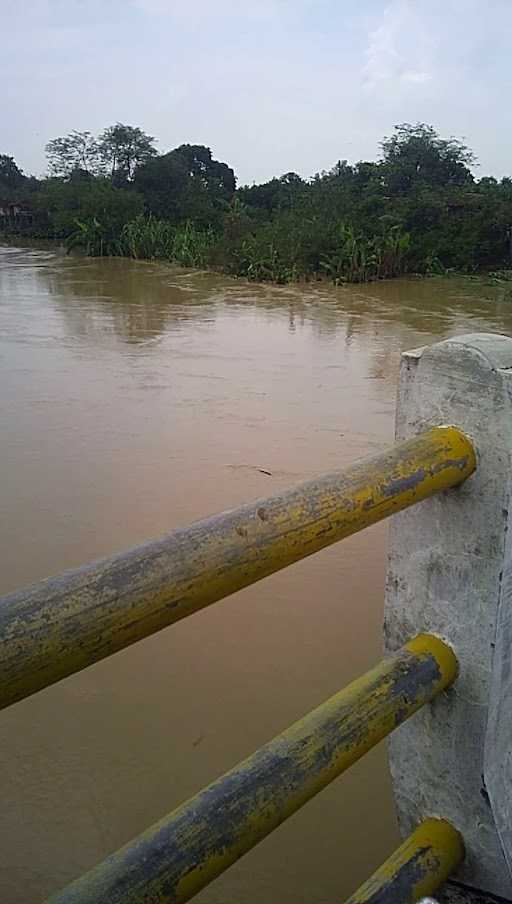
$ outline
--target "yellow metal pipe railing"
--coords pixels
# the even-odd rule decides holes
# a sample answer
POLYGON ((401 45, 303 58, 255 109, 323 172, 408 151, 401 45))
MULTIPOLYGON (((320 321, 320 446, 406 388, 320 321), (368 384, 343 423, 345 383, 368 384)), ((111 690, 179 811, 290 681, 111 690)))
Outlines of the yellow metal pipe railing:
POLYGON ((453 682, 457 671, 457 661, 451 649, 434 635, 419 635, 398 651, 275 738, 246 760, 51 899, 51 904, 139 904, 142 900, 163 904, 182 904, 190 899, 404 721, 453 682))
POLYGON ((464 859, 464 844, 460 833, 446 820, 432 818, 424 821, 402 844, 394 853, 344 904, 415 904, 425 896, 430 895, 437 891, 464 859))
POLYGON ((121 649, 274 572, 434 494, 462 483, 476 468, 475 452, 469 440, 455 427, 434 427, 417 437, 343 470, 305 483, 289 491, 198 522, 132 550, 49 579, 0 599, 0 708, 9 705, 121 649))

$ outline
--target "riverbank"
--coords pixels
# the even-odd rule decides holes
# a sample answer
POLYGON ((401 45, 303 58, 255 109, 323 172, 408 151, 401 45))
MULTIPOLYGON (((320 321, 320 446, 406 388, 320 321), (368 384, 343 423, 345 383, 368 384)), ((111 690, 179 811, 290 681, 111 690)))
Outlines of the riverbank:
POLYGON ((210 147, 186 144, 159 156, 149 140, 149 157, 128 170, 84 169, 75 159, 76 141, 89 139, 76 133, 48 144, 52 176, 42 179, 28 178, 10 161, 13 184, 5 184, 5 199, 0 206, 0 225, 32 237, 54 238, 94 256, 118 256, 171 262, 187 267, 208 267, 231 276, 280 284, 325 278, 336 284, 361 284, 410 274, 443 275, 453 272, 471 274, 505 270, 512 265, 512 179, 475 178, 471 170, 474 155, 461 141, 441 138, 430 125, 396 125, 394 134, 382 139, 380 160, 351 163, 343 161, 306 179, 291 171, 261 184, 238 186, 234 170, 226 163, 213 158, 210 147))
POLYGON ((123 242, 109 248, 95 242, 73 241, 17 235, 0 231, 0 243, 13 247, 30 247, 36 249, 55 250, 63 254, 78 253, 91 258, 125 258, 141 262, 167 264, 189 270, 207 271, 217 275, 246 280, 251 283, 304 286, 328 284, 343 285, 373 283, 401 277, 413 280, 436 279, 446 279, 476 281, 484 287, 502 287, 505 297, 512 297, 512 269, 483 269, 477 273, 454 269, 448 270, 432 269, 428 272, 405 272, 390 276, 369 276, 365 279, 334 277, 323 270, 300 275, 296 272, 282 271, 277 267, 273 270, 250 269, 243 273, 234 272, 233 268, 219 263, 219 250, 213 238, 210 245, 202 239, 198 242, 196 232, 188 225, 181 230, 171 230, 167 223, 164 230, 149 220, 143 228, 137 223, 127 231, 123 242))
MULTIPOLYGON (((219 232, 210 227, 201 229, 189 221, 178 225, 142 215, 123 225, 119 230, 106 227, 96 218, 76 222, 73 231, 58 237, 67 249, 79 248, 92 257, 124 256, 139 260, 165 261, 187 267, 208 267, 215 271, 256 282, 271 282, 279 285, 311 280, 327 279, 335 283, 361 283, 403 275, 407 272, 406 255, 410 241, 409 236, 397 228, 384 235, 367 238, 343 224, 337 226, 329 244, 325 244, 325 253, 318 252, 312 257, 303 245, 290 248, 278 228, 263 226, 256 230, 249 223, 239 224, 236 230, 232 221, 229 229, 219 232)), ((31 238, 30 233, 24 232, 22 237, 31 238)), ((34 229, 32 237, 39 238, 34 229)))

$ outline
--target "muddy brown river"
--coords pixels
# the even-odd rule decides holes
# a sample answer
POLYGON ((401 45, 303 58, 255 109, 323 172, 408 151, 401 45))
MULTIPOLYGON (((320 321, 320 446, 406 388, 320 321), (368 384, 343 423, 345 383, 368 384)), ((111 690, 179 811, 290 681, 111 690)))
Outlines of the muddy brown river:
MULTIPOLYGON (((481 280, 403 280, 360 287, 288 287, 258 286, 150 263, 68 257, 58 251, 0 246, 0 593, 127 547, 204 516, 278 490, 378 450, 391 442, 399 351, 468 331, 512 332, 512 295, 481 280)), ((3 904, 35 904, 124 843, 370 666, 380 657, 387 527, 379 525, 223 601, 0 714, 1 837, 0 898, 3 904)), ((382 744, 195 899, 204 904, 339 904, 391 850, 397 839, 385 750, 382 744)))

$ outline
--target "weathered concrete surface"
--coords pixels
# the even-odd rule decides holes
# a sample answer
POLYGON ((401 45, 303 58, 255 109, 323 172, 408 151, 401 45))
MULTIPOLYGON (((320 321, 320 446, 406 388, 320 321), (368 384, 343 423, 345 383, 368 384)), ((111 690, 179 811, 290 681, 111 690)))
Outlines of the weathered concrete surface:
POLYGON ((437 895, 435 900, 437 904, 509 904, 508 900, 503 898, 477 891, 461 884, 454 882, 448 882, 437 895))
POLYGON ((429 815, 449 819, 464 837, 467 854, 457 878, 469 886, 511 900, 512 884, 507 862, 511 851, 512 745, 512 678, 510 657, 512 649, 512 567, 508 533, 511 505, 512 447, 512 340, 503 336, 469 335, 405 354, 402 361, 396 428, 397 439, 409 437, 433 424, 452 424, 463 430, 475 444, 478 458, 477 472, 460 487, 428 500, 394 518, 390 533, 390 552, 386 594, 385 636, 388 650, 395 650, 420 630, 436 633, 453 645, 460 664, 460 675, 453 688, 424 710, 390 739, 390 759, 400 826, 404 836, 429 815))
POLYGON ((418 904, 511 904, 507 899, 483 892, 478 891, 462 884, 455 882, 447 882, 437 894, 436 898, 424 898, 418 904))

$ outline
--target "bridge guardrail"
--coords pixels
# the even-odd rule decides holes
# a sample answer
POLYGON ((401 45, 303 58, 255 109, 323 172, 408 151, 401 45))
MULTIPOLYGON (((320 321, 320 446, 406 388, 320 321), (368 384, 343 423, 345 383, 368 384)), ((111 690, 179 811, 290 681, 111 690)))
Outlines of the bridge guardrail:
POLYGON ((102 863, 49 900, 54 904, 185 902, 385 736, 391 733, 390 760, 400 825, 406 841, 352 898, 348 904, 408 904, 436 891, 455 867, 469 887, 512 898, 512 785, 510 745, 512 718, 512 529, 512 340, 502 336, 470 335, 403 355, 397 418, 397 444, 384 453, 274 497, 205 520, 125 553, 45 581, 0 600, 0 705, 7 706, 292 563, 393 514, 384 629, 389 655, 378 665, 102 863))
POLYGON ((414 438, 341 471, 312 480, 286 492, 195 523, 125 552, 46 580, 0 599, 0 709, 108 656, 230 594, 435 493, 457 485, 473 472, 476 463, 472 445, 460 431, 451 427, 435 427, 414 438))
MULTIPOLYGON (((49 904, 138 904, 142 901, 184 904, 362 756, 385 736, 452 683, 457 673, 457 660, 448 646, 434 636, 424 635, 416 638, 265 745, 250 757, 51 899, 49 904)), ((415 863, 418 870, 427 869, 427 856, 415 863)))

